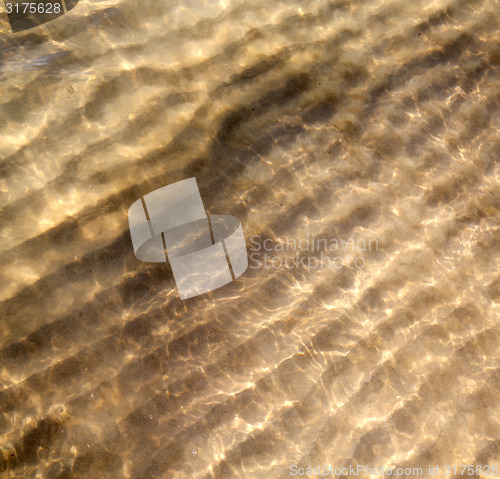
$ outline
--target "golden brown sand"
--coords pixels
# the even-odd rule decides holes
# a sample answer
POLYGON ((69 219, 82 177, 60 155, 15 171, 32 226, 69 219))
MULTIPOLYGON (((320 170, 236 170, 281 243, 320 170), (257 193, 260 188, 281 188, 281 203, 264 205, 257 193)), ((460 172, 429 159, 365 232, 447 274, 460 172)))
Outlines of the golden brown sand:
POLYGON ((3 18, 0 55, 0 478, 246 478, 292 478, 290 467, 352 466, 424 468, 439 465, 439 478, 446 478, 445 465, 500 466, 500 227, 500 6, 497 0, 250 1, 157 0, 81 1, 70 13, 43 26, 12 35, 3 18), (241 278, 211 293, 181 302, 169 265, 138 262, 132 251, 126 210, 139 197, 159 187, 195 176, 208 213, 237 215, 247 236, 274 244, 307 237, 376 241, 379 247, 361 252, 365 267, 355 268, 353 250, 342 251, 343 268, 249 268, 241 278))

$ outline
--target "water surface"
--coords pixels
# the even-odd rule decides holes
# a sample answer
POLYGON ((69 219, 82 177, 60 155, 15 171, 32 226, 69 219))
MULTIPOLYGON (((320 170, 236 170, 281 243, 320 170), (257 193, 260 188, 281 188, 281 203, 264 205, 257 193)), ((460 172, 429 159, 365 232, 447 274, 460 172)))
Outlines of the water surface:
POLYGON ((497 0, 292 1, 81 1, 71 12, 42 26, 12 34, 4 14, 0 44, 0 476, 8 478, 288 478, 291 466, 423 467, 439 465, 442 478, 444 465, 500 465, 500 308, 499 247, 500 7, 497 0), (133 255, 126 210, 139 197, 159 187, 195 176, 208 214, 232 214, 241 220, 248 244, 273 244, 306 238, 376 241, 377 249, 341 251, 342 268, 252 268, 230 285, 184 302, 180 301, 169 265, 139 262, 133 255), (364 257, 361 269, 353 263, 357 255, 364 257))

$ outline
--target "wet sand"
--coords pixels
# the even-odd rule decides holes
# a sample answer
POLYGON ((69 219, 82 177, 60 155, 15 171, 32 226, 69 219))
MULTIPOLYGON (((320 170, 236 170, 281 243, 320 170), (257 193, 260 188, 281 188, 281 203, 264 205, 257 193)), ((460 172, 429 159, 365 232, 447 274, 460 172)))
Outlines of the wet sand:
POLYGON ((3 17, 0 51, 0 478, 288 478, 292 464, 301 467, 417 467, 440 466, 438 478, 447 478, 444 465, 500 465, 500 274, 500 136, 500 8, 497 1, 449 1, 185 2, 150 1, 81 2, 69 13, 40 27, 12 35, 3 17), (232 214, 241 220, 250 255, 272 244, 273 265, 266 267, 251 260, 249 269, 235 281, 212 292, 181 302, 169 264, 144 263, 134 257, 127 218, 129 205, 155 188, 195 176, 208 214, 232 214), (281 267, 279 258, 319 256, 306 248, 277 252, 275 245, 305 238, 374 243, 376 248, 340 248, 341 267, 281 267))

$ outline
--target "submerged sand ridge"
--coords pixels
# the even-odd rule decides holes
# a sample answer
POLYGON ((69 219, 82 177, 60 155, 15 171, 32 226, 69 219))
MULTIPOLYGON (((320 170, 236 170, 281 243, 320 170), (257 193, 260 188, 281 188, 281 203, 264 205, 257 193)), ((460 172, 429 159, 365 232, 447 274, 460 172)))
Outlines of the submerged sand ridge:
POLYGON ((317 468, 402 467, 405 476, 404 468, 422 468, 422 477, 449 477, 455 466, 472 464, 476 476, 492 477, 499 462, 499 254, 499 10, 495 1, 279 2, 89 2, 81 0, 70 13, 34 29, 1 35, 0 158, 0 477, 285 478, 298 471, 317 468), (236 281, 209 293, 181 302, 169 265, 137 261, 128 229, 127 210, 134 201, 157 188, 195 176, 208 214, 231 214, 241 221, 249 252, 261 255, 236 281), (342 263, 302 267, 321 252, 341 257, 342 263), (298 247, 302 238, 323 240, 314 251, 298 247), (265 266, 262 254, 269 253, 272 264, 265 266), (440 468, 431 476, 428 465, 440 468), (334 239, 340 248, 328 250, 334 239))

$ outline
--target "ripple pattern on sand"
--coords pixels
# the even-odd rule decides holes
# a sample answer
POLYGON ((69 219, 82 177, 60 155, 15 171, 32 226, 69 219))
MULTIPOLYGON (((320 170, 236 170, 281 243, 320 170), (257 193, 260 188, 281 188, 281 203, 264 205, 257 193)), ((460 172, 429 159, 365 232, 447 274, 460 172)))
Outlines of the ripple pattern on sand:
POLYGON ((71 13, 34 29, 11 34, 4 14, 0 22, 0 331, 0 478, 288 478, 291 466, 383 466, 422 467, 427 478, 427 465, 500 465, 500 165, 500 8, 497 0, 238 1, 80 1, 71 13), (195 175, 208 213, 237 215, 247 236, 275 243, 307 237, 376 240, 378 248, 363 252, 364 267, 356 268, 353 255, 345 251, 342 268, 251 268, 233 283, 205 295, 180 302, 169 265, 139 262, 133 255, 126 210, 138 197, 160 187, 195 175))

